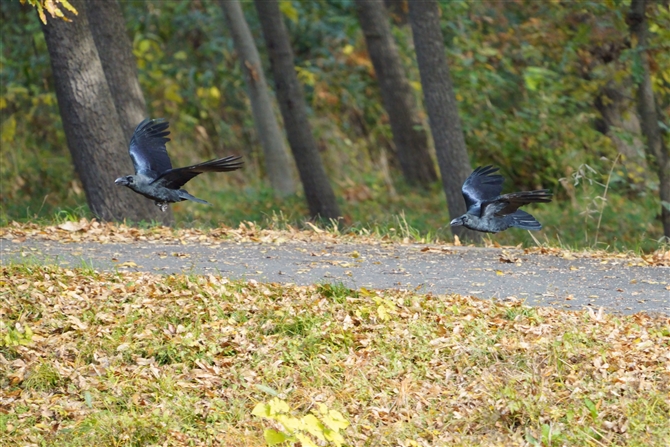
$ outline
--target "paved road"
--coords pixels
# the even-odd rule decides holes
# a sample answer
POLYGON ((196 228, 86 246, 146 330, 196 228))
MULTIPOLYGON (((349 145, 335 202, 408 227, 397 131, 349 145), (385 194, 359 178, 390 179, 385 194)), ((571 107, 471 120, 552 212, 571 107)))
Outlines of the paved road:
POLYGON ((85 265, 104 270, 135 270, 164 273, 216 273, 235 279, 254 279, 258 281, 296 284, 341 283, 349 287, 416 289, 420 293, 460 293, 485 298, 508 299, 512 297, 525 300, 527 304, 577 310, 587 307, 598 308, 602 306, 610 313, 634 313, 642 311, 670 315, 670 268, 633 266, 628 259, 569 259, 548 255, 524 254, 521 250, 463 247, 441 247, 420 245, 371 245, 344 243, 332 244, 297 242, 279 244, 264 244, 248 242, 228 242, 184 245, 149 242, 110 244, 88 243, 67 243, 30 239, 20 242, 0 240, 1 263, 20 262, 47 262, 74 267, 85 265))

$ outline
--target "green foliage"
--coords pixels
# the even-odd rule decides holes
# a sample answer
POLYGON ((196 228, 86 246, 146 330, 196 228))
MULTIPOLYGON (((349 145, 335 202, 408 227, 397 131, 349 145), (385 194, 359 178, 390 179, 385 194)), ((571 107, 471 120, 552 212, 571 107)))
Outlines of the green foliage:
MULTIPOLYGON (((591 213, 616 153, 612 140, 594 127, 600 116, 593 105, 603 86, 635 77, 635 54, 626 40, 628 2, 522 2, 441 2, 443 32, 472 166, 495 163, 506 177, 505 191, 550 187, 556 194, 556 202, 531 210, 546 227, 538 237, 542 241, 574 246, 592 246, 598 218, 591 213), (586 164, 596 171, 593 184, 574 186, 570 179, 586 164)), ((234 226, 243 221, 272 222, 281 214, 283 225, 301 224, 307 212, 302 194, 278 200, 264 180, 264 164, 234 46, 217 2, 122 2, 150 115, 167 117, 171 122, 172 140, 168 148, 176 166, 230 153, 244 155, 245 170, 227 175, 200 176, 188 190, 215 204, 211 208, 178 203, 174 208, 179 225, 218 225, 221 221, 234 226)), ((296 69, 305 87, 311 123, 329 174, 345 214, 344 226, 352 231, 375 232, 418 240, 451 239, 444 196, 439 184, 428 191, 416 191, 404 184, 394 159, 391 133, 352 0, 287 1, 280 2, 296 57, 296 69)), ((0 225, 15 219, 52 218, 56 213, 87 214, 85 195, 73 169, 58 111, 45 43, 35 11, 16 2, 0 2, 1 51, 0 94, 2 161, 0 165, 0 225)), ((654 249, 662 233, 658 218, 657 181, 653 175, 639 185, 624 168, 613 172, 600 225, 599 240, 612 247, 654 249)), ((670 8, 656 3, 648 9, 652 79, 662 117, 670 115, 670 8)), ((395 26, 393 32, 417 99, 421 104, 421 91, 409 26, 395 26)), ((243 2, 243 8, 271 81, 260 29, 252 3, 243 2)), ((497 242, 534 244, 527 232, 513 231, 495 236, 497 242)))
POLYGON ((17 322, 13 327, 0 320, 0 332, 3 336, 0 339, 0 346, 5 347, 26 346, 31 344, 33 333, 29 326, 23 326, 17 322))
POLYGON ((277 398, 273 399, 266 403, 262 402, 257 404, 252 411, 253 415, 276 422, 282 429, 276 430, 271 428, 264 430, 264 436, 267 444, 271 446, 288 442, 293 445, 298 444, 307 447, 316 447, 320 445, 332 445, 339 447, 345 442, 340 430, 348 428, 349 423, 341 413, 335 410, 329 410, 325 404, 319 403, 316 410, 312 410, 312 413, 301 417, 292 417, 290 407, 286 402, 277 398), (315 442, 315 437, 319 443, 315 442))

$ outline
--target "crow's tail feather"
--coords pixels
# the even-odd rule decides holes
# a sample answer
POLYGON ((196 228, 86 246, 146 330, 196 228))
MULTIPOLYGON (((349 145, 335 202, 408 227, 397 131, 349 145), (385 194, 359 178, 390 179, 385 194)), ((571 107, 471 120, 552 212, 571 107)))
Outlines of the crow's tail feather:
POLYGON ((241 161, 242 156, 227 156, 227 157, 211 160, 185 168, 200 173, 202 172, 222 172, 233 171, 239 169, 243 166, 243 161, 241 161))
POLYGON ((515 227, 528 230, 541 230, 542 226, 533 216, 526 212, 521 210, 516 211, 509 216, 512 217, 512 226, 515 227))
POLYGON ((546 189, 541 189, 543 190, 526 191, 507 194, 503 196, 512 202, 531 203, 544 203, 551 202, 553 195, 550 190, 546 189))
POLYGON ((183 190, 179 190, 178 193, 179 193, 179 197, 183 200, 190 200, 195 202, 204 204, 208 205, 212 205, 210 203, 204 200, 195 197, 188 193, 187 191, 183 190))

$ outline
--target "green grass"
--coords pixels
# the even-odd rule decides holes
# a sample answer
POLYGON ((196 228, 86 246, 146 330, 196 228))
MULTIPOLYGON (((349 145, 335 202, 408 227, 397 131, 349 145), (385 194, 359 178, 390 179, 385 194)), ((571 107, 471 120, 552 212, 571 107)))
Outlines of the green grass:
POLYGON ((273 426, 250 413, 257 403, 278 395, 298 414, 305 414, 319 402, 342 413, 351 424, 344 432, 347 446, 418 445, 665 446, 670 438, 670 384, 665 366, 670 345, 669 322, 644 316, 601 316, 474 299, 455 295, 418 295, 411 292, 351 290, 338 283, 299 287, 232 281, 216 276, 97 272, 86 269, 14 264, 0 270, 0 353, 11 363, 0 363, 0 397, 6 402, 0 415, 0 445, 116 446, 123 445, 264 445, 263 430, 273 426), (21 345, 2 342, 11 331, 15 340, 27 326, 35 333, 21 345))
MULTIPOLYGON (((514 229, 495 235, 485 235, 488 240, 505 245, 535 246, 537 242, 551 246, 577 250, 589 248, 623 251, 650 252, 662 246, 660 227, 656 214, 658 207, 657 200, 651 193, 634 196, 610 191, 603 212, 597 244, 595 237, 600 206, 594 203, 594 197, 598 192, 595 186, 577 196, 574 204, 558 195, 554 202, 527 208, 544 226, 543 230, 535 233, 514 229)), ((369 188, 373 193, 367 200, 352 202, 340 201, 345 217, 336 230, 341 233, 384 236, 397 240, 406 240, 423 242, 452 241, 448 224, 449 218, 441 189, 436 183, 428 192, 404 187, 398 188, 398 195, 393 199, 375 183, 370 182, 369 188)), ((238 189, 231 184, 202 176, 189 190, 197 196, 204 197, 214 205, 209 207, 186 202, 173 205, 178 228, 215 227, 224 224, 235 227, 241 222, 254 222, 263 227, 281 229, 290 226, 301 228, 307 219, 307 210, 301 195, 281 199, 274 197, 269 189, 261 184, 238 189)), ((91 216, 86 206, 74 201, 64 208, 44 206, 40 213, 25 213, 20 209, 33 210, 39 198, 27 199, 20 208, 12 204, 5 205, 0 221, 0 225, 8 225, 12 220, 56 224, 91 216)), ((145 223, 139 226, 145 228, 152 226, 145 223)))
MULTIPOLYGON (((544 226, 543 230, 532 233, 516 229, 485 237, 500 244, 532 246, 538 243, 570 249, 594 248, 621 251, 651 252, 661 245, 662 231, 659 219, 660 203, 652 184, 628 185, 626 176, 615 171, 607 192, 606 201, 601 200, 613 162, 601 161, 594 172, 581 166, 563 166, 567 180, 536 186, 552 188, 556 195, 552 203, 526 207, 544 226), (598 229, 598 219, 602 210, 602 220, 598 229)), ((450 219, 440 183, 436 183, 426 190, 411 188, 402 179, 399 171, 391 168, 387 179, 363 147, 368 143, 358 141, 351 146, 342 143, 343 133, 338 133, 329 140, 329 150, 323 154, 326 167, 344 216, 337 230, 343 233, 370 234, 393 239, 426 242, 453 240, 448 223, 450 219)), ((0 166, 0 227, 15 221, 57 224, 91 217, 82 188, 73 169, 62 134, 48 144, 39 140, 19 122, 16 137, 2 154, 0 166)), ((256 161, 251 157, 244 170, 218 175, 202 175, 187 185, 189 192, 210 202, 213 206, 184 202, 172 205, 178 228, 218 227, 221 223, 233 228, 246 221, 273 228, 302 227, 309 214, 302 192, 284 199, 276 198, 266 182, 259 180, 263 175, 256 161)), ((169 149, 177 166, 195 161, 190 141, 183 136, 171 142, 169 149)), ((507 179, 504 192, 512 191, 512 179, 507 179)), ((583 163, 580 156, 562 163, 583 163)), ((150 228, 152 223, 139 223, 139 227, 150 228)))

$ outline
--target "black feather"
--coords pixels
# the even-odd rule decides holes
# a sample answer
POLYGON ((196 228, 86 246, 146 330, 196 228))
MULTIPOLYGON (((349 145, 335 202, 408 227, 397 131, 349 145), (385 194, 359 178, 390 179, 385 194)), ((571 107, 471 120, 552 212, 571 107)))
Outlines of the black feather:
POLYGON ((499 169, 491 166, 479 167, 467 178, 462 187, 462 193, 468 209, 479 205, 480 203, 498 196, 502 191, 502 184, 504 181, 503 175, 495 174, 499 169))
POLYGON ((131 139, 129 147, 129 153, 135 167, 135 174, 117 178, 115 183, 125 186, 138 193, 153 200, 162 211, 168 210, 168 204, 188 200, 208 204, 204 200, 197 198, 180 188, 194 177, 204 172, 225 172, 239 169, 244 165, 239 156, 230 156, 212 160, 186 167, 173 169, 165 144, 169 141, 168 121, 161 119, 145 119, 137 127, 131 139))
POLYGON ((134 165, 136 174, 142 174, 152 178, 156 178, 164 172, 173 168, 166 148, 166 143, 171 140, 166 136, 171 132, 167 131, 169 124, 165 119, 144 119, 137 127, 131 139, 129 147, 129 152, 134 165))
POLYGON ((191 166, 180 168, 170 170, 161 174, 153 183, 168 188, 177 189, 199 174, 206 172, 226 172, 240 169, 243 165, 240 156, 229 156, 224 158, 215 159, 191 166))
POLYGON ((451 221, 451 226, 462 225, 472 230, 495 233, 514 227, 530 230, 538 230, 543 227, 533 216, 523 211, 518 210, 519 207, 532 203, 544 203, 552 201, 552 195, 550 191, 545 189, 541 190, 512 193, 501 195, 502 189, 503 177, 496 173, 499 169, 491 166, 479 167, 467 178, 462 187, 462 191, 467 208, 467 213, 451 221))

